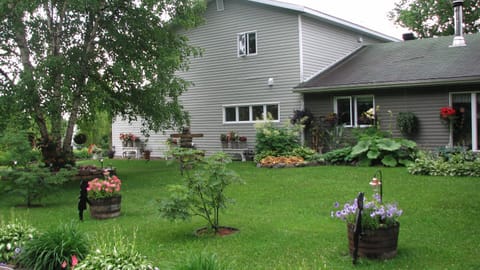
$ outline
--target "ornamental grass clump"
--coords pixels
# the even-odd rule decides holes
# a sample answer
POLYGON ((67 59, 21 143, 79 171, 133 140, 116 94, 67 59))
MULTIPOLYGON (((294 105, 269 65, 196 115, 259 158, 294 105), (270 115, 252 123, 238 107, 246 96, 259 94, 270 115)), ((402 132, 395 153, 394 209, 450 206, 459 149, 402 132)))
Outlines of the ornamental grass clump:
POLYGON ((59 269, 66 269, 66 267, 75 266, 79 261, 83 260, 89 252, 89 240, 84 232, 80 231, 78 226, 72 222, 67 224, 62 224, 57 227, 47 231, 34 238, 26 243, 18 259, 18 263, 22 269, 50 269, 54 270, 59 269))
MULTIPOLYGON (((378 193, 373 195, 373 200, 368 200, 365 196, 363 201, 362 224, 363 229, 376 229, 389 227, 398 224, 398 220, 404 211, 400 209, 396 203, 383 203, 378 193)), ((357 210, 358 206, 357 201, 357 197, 353 200, 344 204, 342 208, 339 202, 335 202, 334 209, 331 213, 332 218, 340 219, 348 224, 355 224, 355 218, 357 214, 357 210)))
POLYGON ((104 174, 105 179, 96 178, 88 182, 87 192, 89 199, 99 199, 108 198, 120 195, 121 185, 121 181, 116 175, 110 176, 109 172, 105 169, 104 174))

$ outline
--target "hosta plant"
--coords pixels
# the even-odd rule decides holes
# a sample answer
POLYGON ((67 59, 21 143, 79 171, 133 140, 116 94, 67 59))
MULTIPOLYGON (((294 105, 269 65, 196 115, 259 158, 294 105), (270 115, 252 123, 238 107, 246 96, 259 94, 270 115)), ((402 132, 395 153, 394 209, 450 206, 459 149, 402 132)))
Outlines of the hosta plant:
MULTIPOLYGON (((129 241, 126 237, 117 233, 117 228, 113 228, 112 231, 107 233, 108 236, 105 241, 101 240, 94 241, 93 245, 94 251, 90 253, 82 260, 78 264, 74 269, 79 270, 117 269, 138 270, 158 270, 158 268, 153 266, 151 262, 144 256, 136 250, 135 243, 136 233, 134 233, 133 241, 129 241)), ((98 237, 95 239, 102 239, 98 237)))
POLYGON ((399 165, 407 165, 413 162, 417 150, 416 143, 410 140, 398 138, 397 139, 376 137, 366 137, 361 139, 352 149, 350 156, 350 158, 354 158, 359 160, 360 165, 368 165, 382 164, 389 167, 395 167, 399 165))
POLYGON ((16 260, 22 251, 25 244, 29 241, 33 239, 37 234, 36 229, 26 223, 16 220, 10 223, 0 225, 0 263, 16 264, 16 260))

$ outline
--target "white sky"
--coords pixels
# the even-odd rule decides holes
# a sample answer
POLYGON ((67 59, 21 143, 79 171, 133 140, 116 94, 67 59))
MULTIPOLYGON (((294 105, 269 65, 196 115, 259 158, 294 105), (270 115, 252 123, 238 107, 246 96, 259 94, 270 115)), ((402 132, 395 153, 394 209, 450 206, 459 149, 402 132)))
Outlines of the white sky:
POLYGON ((279 1, 292 3, 308 7, 328 14, 360 25, 368 28, 399 39, 402 39, 402 34, 404 33, 411 32, 407 29, 401 28, 388 19, 387 15, 389 11, 393 10, 395 1, 396 3, 400 0, 277 0, 279 1))

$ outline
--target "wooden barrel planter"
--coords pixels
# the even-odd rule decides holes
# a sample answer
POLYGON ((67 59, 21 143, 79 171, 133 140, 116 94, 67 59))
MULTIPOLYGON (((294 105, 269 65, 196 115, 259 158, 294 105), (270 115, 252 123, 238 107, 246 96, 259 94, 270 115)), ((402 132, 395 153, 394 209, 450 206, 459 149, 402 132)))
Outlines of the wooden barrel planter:
MULTIPOLYGON (((391 259, 397 255, 397 247, 399 231, 399 222, 393 226, 388 227, 384 228, 380 228, 375 230, 364 230, 360 237, 358 245, 358 257, 364 257, 374 259, 391 259)), ((351 255, 353 254, 354 244, 353 238, 354 234, 354 224, 347 224, 349 245, 349 250, 351 255)))
POLYGON ((99 219, 105 219, 112 218, 116 217, 120 215, 121 205, 121 195, 111 197, 92 200, 90 200, 90 213, 92 218, 99 219))

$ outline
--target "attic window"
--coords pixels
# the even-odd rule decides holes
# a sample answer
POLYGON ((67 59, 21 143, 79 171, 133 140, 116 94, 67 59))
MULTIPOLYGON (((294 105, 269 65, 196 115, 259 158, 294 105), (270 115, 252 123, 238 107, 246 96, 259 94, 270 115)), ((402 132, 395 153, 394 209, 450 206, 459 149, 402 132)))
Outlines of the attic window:
POLYGON ((224 5, 223 0, 216 0, 217 10, 218 11, 223 11, 224 9, 224 5))
POLYGON ((254 55, 257 54, 257 43, 256 32, 244 32, 246 33, 241 33, 237 35, 238 47, 238 56, 254 55))

